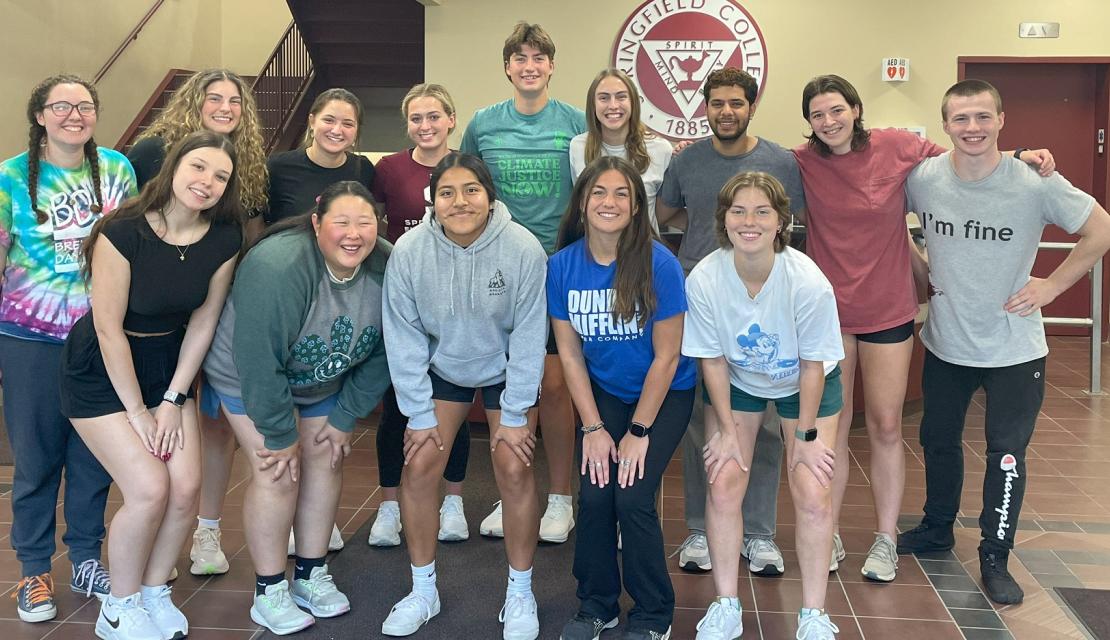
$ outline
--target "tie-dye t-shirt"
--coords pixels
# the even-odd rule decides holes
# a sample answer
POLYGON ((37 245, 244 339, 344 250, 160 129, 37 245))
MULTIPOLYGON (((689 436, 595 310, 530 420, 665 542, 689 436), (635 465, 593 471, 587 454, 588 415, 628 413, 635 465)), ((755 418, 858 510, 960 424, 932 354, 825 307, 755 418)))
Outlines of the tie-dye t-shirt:
MULTIPOLYGON (((0 334, 63 342, 74 323, 89 310, 87 290, 79 268, 80 245, 99 216, 90 210, 95 198, 89 162, 76 169, 65 169, 40 161, 37 202, 49 219, 39 225, 32 209, 28 189, 28 153, 23 153, 0 164, 0 245, 8 252, 0 298, 0 334)), ((136 194, 136 177, 126 156, 110 149, 98 148, 103 213, 115 209, 126 199, 136 194)))

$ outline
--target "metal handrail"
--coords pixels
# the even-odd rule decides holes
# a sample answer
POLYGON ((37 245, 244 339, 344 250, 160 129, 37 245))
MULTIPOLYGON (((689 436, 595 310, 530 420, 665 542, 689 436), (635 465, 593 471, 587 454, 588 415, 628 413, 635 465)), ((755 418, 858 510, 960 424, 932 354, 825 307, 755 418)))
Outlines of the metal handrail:
POLYGON ((161 6, 165 0, 156 0, 152 6, 138 23, 125 38, 106 62, 95 75, 92 81, 94 85, 98 84, 108 71, 131 43, 137 39, 139 33, 161 6))
POLYGON ((294 20, 287 29, 252 84, 252 90, 259 113, 263 132, 265 151, 271 152, 292 119, 304 93, 314 77, 315 67, 311 55, 294 20))
MULTIPOLYGON (((1042 323, 1060 326, 1091 326, 1090 373, 1090 387, 1088 393, 1092 395, 1104 395, 1101 386, 1101 357, 1102 323, 1103 259, 1101 256, 1091 270, 1091 317, 1085 318, 1051 317, 1042 317, 1042 323)), ((1077 243, 1065 242, 1039 242, 1039 249, 1058 250, 1072 250, 1077 243)))

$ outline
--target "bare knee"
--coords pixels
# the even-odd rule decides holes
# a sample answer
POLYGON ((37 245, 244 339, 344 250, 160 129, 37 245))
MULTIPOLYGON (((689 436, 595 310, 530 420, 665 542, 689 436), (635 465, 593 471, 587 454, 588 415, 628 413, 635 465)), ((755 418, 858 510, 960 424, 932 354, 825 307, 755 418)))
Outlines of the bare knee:
MULTIPOLYGON (((832 516, 831 495, 829 490, 813 480, 793 483, 791 490, 798 521, 813 524, 830 521, 832 516)), ((807 469, 801 468, 800 473, 810 473, 807 469)))
POLYGON ((500 492, 504 495, 519 496, 531 492, 534 479, 532 468, 526 465, 513 455, 512 456, 496 457, 494 463, 500 492))
POLYGON ((719 472, 715 480, 707 486, 707 496, 710 504, 717 510, 738 508, 743 499, 743 490, 747 477, 747 473, 740 469, 738 465, 730 463, 725 465, 719 472))
POLYGON ((170 495, 169 477, 163 466, 160 470, 147 474, 142 478, 134 479, 130 482, 120 483, 121 490, 125 504, 130 508, 142 512, 146 517, 160 519, 165 512, 170 495))
POLYGON ((880 416, 876 423, 872 425, 871 432, 871 436, 874 442, 879 446, 886 448, 900 447, 902 440, 902 430, 900 417, 888 416, 880 416))

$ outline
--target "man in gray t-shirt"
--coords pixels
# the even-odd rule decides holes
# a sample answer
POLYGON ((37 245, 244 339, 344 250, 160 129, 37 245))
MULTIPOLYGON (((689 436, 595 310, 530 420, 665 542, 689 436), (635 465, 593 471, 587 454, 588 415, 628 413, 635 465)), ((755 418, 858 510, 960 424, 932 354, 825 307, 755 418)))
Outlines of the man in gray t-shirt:
POLYGON ((1040 310, 1080 279, 1110 247, 1110 216, 1091 198, 1057 174, 1043 179, 1019 161, 999 153, 996 139, 1004 123, 1000 96, 991 84, 971 79, 950 87, 941 106, 945 129, 954 144, 953 151, 921 162, 907 180, 908 205, 921 219, 928 251, 928 264, 915 255, 915 273, 929 276, 930 307, 921 338, 927 350, 923 374, 924 412, 919 433, 926 465, 926 501, 921 525, 899 536, 898 553, 948 550, 953 544, 952 525, 959 507, 963 476, 962 435, 966 411, 972 395, 981 387, 986 391, 986 467, 979 553, 983 583, 989 598, 1003 605, 1021 602, 1024 594, 1005 567, 1013 544, 1025 486, 1025 454, 1043 398, 1047 347, 1040 310), (1080 237, 1065 261, 1045 279, 1030 276, 1043 229, 1049 223, 1080 237))
MULTIPOLYGON (((805 198, 798 166, 791 152, 774 143, 748 134, 747 129, 754 107, 758 85, 752 76, 738 69, 727 67, 710 72, 702 92, 706 100, 706 114, 713 136, 688 147, 673 159, 665 173, 656 202, 656 213, 659 226, 685 224, 685 233, 677 256, 686 274, 704 257, 718 248, 714 227, 718 194, 725 183, 736 174, 746 171, 763 171, 776 177, 784 186, 793 212, 800 213, 805 207, 805 198)), ((778 485, 783 447, 778 416, 769 408, 759 432, 750 468, 749 484, 743 505, 744 555, 749 559, 749 571, 766 575, 779 575, 785 570, 782 556, 774 542, 778 485)), ((705 532, 706 479, 702 451, 705 444, 704 407, 699 393, 683 445, 685 518, 691 534, 680 549, 679 565, 686 570, 708 570, 711 566, 705 532)))

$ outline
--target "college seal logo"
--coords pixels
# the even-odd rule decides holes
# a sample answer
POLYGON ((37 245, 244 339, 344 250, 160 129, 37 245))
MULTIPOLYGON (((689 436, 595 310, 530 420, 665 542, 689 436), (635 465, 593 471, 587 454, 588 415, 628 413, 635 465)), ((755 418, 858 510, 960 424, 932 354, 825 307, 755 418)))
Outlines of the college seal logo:
POLYGON ((649 0, 639 6, 624 23, 613 46, 612 65, 628 74, 636 85, 642 97, 641 118, 646 127, 663 136, 673 139, 698 139, 711 135, 700 88, 711 71, 728 66, 742 68, 758 81, 761 95, 767 73, 767 48, 759 28, 752 16, 735 0, 649 0))

